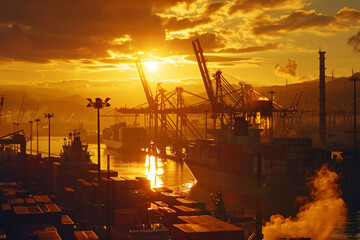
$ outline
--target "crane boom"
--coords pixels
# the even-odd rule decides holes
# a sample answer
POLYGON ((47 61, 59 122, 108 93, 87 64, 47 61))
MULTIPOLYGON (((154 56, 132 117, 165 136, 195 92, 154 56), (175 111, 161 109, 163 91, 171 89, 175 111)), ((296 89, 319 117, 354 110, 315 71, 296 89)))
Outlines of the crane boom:
POLYGON ((198 38, 194 40, 193 39, 192 43, 195 54, 197 61, 202 77, 206 90, 213 112, 218 112, 217 100, 216 99, 214 93, 210 76, 207 68, 205 59, 203 55, 203 51, 201 47, 199 39, 198 38))
POLYGON ((138 58, 135 62, 137 67, 140 78, 143 86, 148 103, 151 110, 154 110, 156 106, 152 93, 147 80, 144 73, 142 66, 142 64, 140 58, 138 58))

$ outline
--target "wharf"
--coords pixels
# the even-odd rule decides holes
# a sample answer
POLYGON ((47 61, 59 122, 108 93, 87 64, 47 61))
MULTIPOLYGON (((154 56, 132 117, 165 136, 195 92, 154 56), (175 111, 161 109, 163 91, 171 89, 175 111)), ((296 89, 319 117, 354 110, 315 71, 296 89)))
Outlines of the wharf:
POLYGON ((0 184, 1 217, 0 228, 3 232, 6 239, 12 240, 35 239, 134 239, 214 239, 221 235, 223 239, 244 239, 246 233, 243 229, 221 221, 211 217, 204 203, 193 200, 172 192, 172 190, 164 188, 156 189, 151 189, 150 181, 143 177, 130 178, 120 177, 116 171, 101 171, 100 189, 98 185, 97 165, 90 162, 65 162, 60 158, 42 158, 38 156, 27 156, 25 161, 15 161, 11 162, 1 161, 0 176, 13 176, 6 179, 2 178, 0 184), (202 224, 198 226, 194 223, 199 215, 216 223, 213 227, 202 224), (24 169, 21 174, 17 173, 18 169, 24 169))

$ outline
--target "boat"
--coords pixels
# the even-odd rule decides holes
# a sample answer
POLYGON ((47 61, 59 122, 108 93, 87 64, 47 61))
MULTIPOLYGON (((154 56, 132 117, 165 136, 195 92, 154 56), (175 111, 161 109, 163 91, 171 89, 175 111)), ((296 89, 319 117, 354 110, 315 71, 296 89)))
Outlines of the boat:
POLYGON ((144 148, 148 145, 148 139, 146 131, 144 127, 134 126, 127 126, 126 122, 122 122, 113 125, 103 130, 103 140, 107 148, 111 149, 127 151, 139 151, 144 148))
MULTIPOLYGON (((312 140, 308 138, 276 138, 270 143, 262 143, 260 135, 261 131, 260 129, 249 128, 248 124, 244 118, 237 118, 234 129, 230 130, 217 129, 209 130, 209 133, 213 135, 214 139, 203 139, 195 141, 186 147, 186 157, 185 162, 193 174, 199 184, 215 187, 215 189, 220 186, 223 193, 230 193, 235 196, 246 204, 251 205, 255 200, 260 191, 266 200, 267 205, 273 204, 280 205, 284 208, 288 206, 290 201, 295 201, 296 196, 307 196, 309 192, 306 182, 307 178, 313 175, 316 169, 320 167, 324 156, 321 150, 312 147, 312 140), (263 189, 259 190, 257 186, 257 166, 259 155, 261 162, 262 188, 263 189), (269 201, 270 198, 275 201, 269 201)), ((286 215, 287 211, 285 208, 282 213, 286 215)))
POLYGON ((87 144, 83 144, 81 140, 80 139, 80 134, 75 131, 74 132, 69 134, 69 138, 68 139, 64 139, 64 144, 60 153, 61 162, 76 163, 76 162, 81 163, 87 163, 91 162, 90 158, 90 154, 88 150, 88 146, 87 144))

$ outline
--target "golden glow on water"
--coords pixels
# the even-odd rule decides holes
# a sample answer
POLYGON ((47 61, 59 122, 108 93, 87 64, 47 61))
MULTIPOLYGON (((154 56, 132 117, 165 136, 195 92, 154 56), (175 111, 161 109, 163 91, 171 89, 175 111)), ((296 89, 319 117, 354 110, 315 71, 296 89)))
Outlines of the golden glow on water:
POLYGON ((147 178, 148 179, 151 181, 151 188, 156 188, 163 187, 163 182, 160 176, 164 174, 163 164, 160 158, 157 158, 153 156, 146 155, 145 167, 145 171, 144 171, 147 178))
POLYGON ((195 180, 193 181, 188 182, 184 184, 183 185, 183 190, 184 192, 188 192, 196 185, 197 181, 195 180))

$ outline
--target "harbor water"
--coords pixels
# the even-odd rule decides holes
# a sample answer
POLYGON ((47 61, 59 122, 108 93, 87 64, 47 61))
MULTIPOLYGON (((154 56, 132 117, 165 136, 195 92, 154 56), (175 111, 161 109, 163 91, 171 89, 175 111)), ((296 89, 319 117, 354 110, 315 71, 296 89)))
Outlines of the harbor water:
MULTIPOLYGON (((215 208, 211 199, 210 194, 216 195, 217 189, 209 188, 198 183, 185 163, 178 162, 168 159, 162 159, 148 156, 144 154, 125 154, 117 151, 106 149, 105 145, 101 143, 101 169, 107 169, 107 153, 110 157, 110 166, 111 170, 117 171, 119 175, 132 178, 139 176, 145 177, 149 179, 153 188, 166 187, 171 189, 175 192, 200 201, 206 202, 210 209, 215 208)), ((360 206, 347 206, 347 213, 338 220, 338 225, 331 238, 335 240, 346 239, 360 239, 360 206)), ((229 214, 237 215, 244 213, 244 206, 239 202, 231 198, 231 195, 224 194, 224 200, 229 214)), ((52 156, 59 156, 64 142, 64 137, 51 137, 50 152, 52 156)), ((48 137, 39 137, 39 151, 44 157, 48 156, 48 137)), ((97 164, 97 144, 89 144, 89 150, 91 154, 91 160, 97 164)), ((32 144, 33 154, 36 154, 37 146, 36 136, 32 144)), ((30 151, 30 147, 28 142, 27 147, 28 154, 30 151)), ((245 211, 245 214, 252 214, 254 213, 245 211)))

